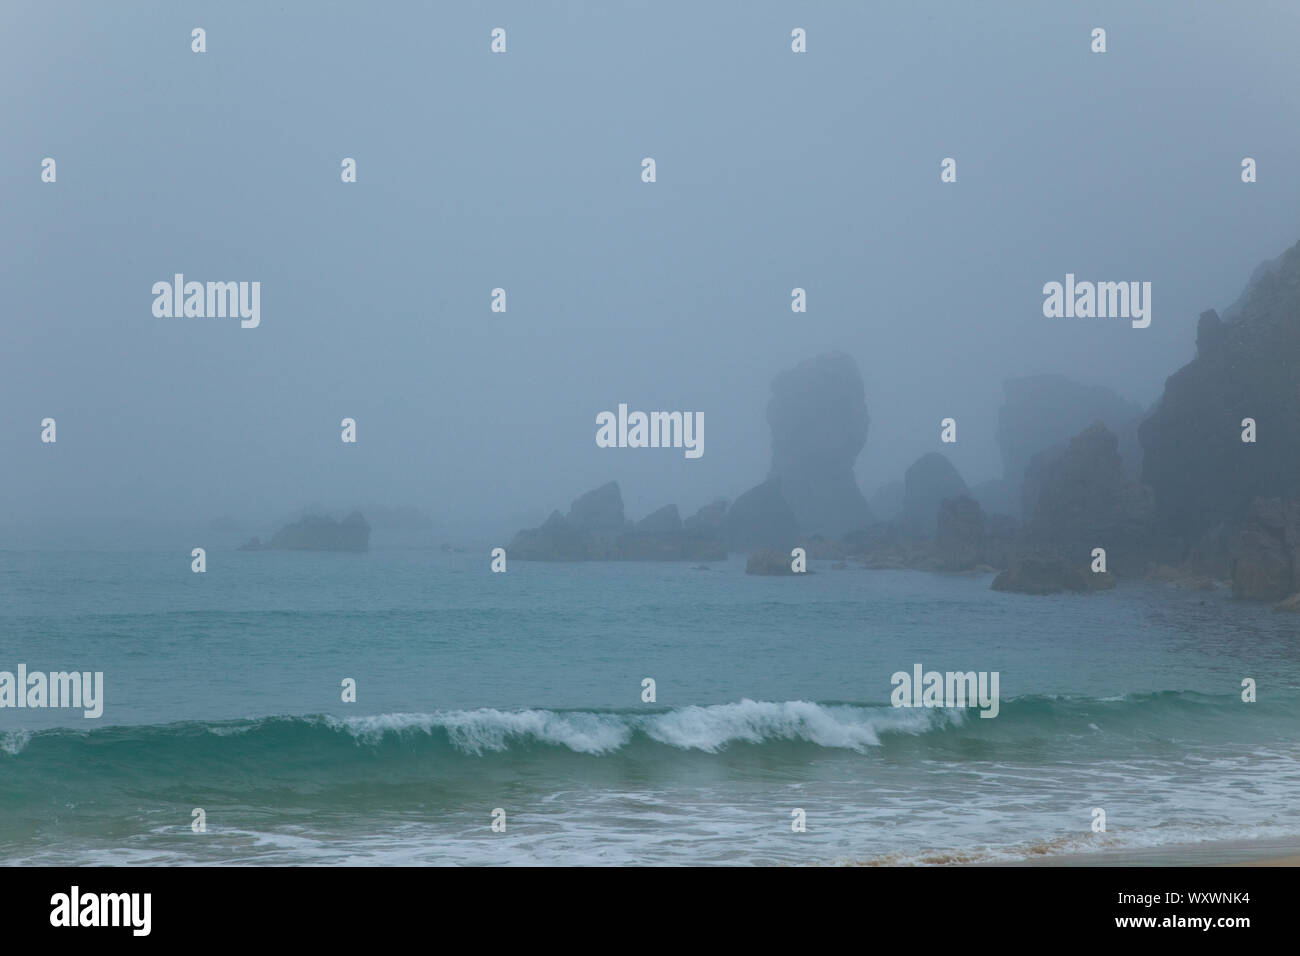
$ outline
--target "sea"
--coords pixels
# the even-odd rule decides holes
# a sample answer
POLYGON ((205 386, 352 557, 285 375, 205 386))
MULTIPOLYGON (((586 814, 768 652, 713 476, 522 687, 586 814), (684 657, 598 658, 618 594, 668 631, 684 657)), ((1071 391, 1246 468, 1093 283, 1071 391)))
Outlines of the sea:
POLYGON ((991 575, 880 571, 813 561, 806 576, 746 576, 743 556, 713 563, 509 563, 493 574, 490 554, 378 548, 364 554, 209 551, 198 574, 186 545, 151 551, 0 551, 0 670, 103 672, 103 716, 88 720, 80 710, 0 707, 0 864, 805 865, 998 863, 1165 847, 1167 852, 1212 841, 1300 843, 1300 617, 1232 599, 1230 594, 1135 581, 1092 595, 1028 596, 991 591, 991 575), (977 707, 892 707, 892 674, 923 670, 999 673, 998 716, 984 719, 977 707))

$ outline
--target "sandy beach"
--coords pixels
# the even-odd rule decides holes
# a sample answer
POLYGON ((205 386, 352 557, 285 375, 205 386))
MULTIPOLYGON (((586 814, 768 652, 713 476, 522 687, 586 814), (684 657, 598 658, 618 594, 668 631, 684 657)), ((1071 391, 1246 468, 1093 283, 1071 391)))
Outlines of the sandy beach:
POLYGON ((1293 841, 1231 841, 1173 845, 1149 848, 1099 851, 1095 853, 1048 856, 1007 864, 1015 866, 1300 866, 1300 846, 1293 841))

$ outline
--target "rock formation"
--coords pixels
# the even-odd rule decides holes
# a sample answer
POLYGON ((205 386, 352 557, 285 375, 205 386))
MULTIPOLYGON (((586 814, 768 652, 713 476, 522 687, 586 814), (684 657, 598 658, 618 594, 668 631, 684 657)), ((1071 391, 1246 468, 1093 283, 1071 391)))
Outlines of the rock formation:
POLYGON ((907 469, 904 479, 904 498, 899 523, 904 533, 924 537, 932 537, 936 534, 938 510, 944 499, 970 495, 967 486, 955 468, 945 456, 936 451, 923 456, 907 469))
POLYGON ((1221 524, 1239 526, 1251 502, 1258 498, 1296 497, 1300 478, 1300 242, 1272 263, 1260 268, 1225 322, 1212 310, 1203 314, 1198 326, 1196 358, 1168 378, 1161 400, 1139 430, 1144 453, 1143 480, 1154 489, 1159 533, 1177 541, 1185 553, 1221 524), (1242 442, 1243 419, 1256 421, 1257 441, 1242 442))
POLYGON ((1086 563, 1070 560, 1055 551, 1021 553, 1013 559, 1009 567, 995 578, 991 586, 993 590, 1038 595, 1052 594, 1062 591, 1087 592, 1103 590, 1114 587, 1115 581, 1110 573, 1091 573, 1086 563))
POLYGON ((836 538, 853 529, 864 527, 872 521, 871 511, 856 482, 853 467, 866 441, 869 421, 861 376, 854 360, 840 352, 815 357, 779 374, 774 380, 766 414, 772 437, 772 464, 767 480, 736 499, 723 526, 728 545, 740 550, 763 546, 788 549, 799 534, 836 538))
POLYGON ((1235 597, 1251 600, 1280 600, 1300 591, 1300 501, 1273 498, 1255 500, 1248 508, 1238 535, 1231 564, 1232 589, 1235 597))
POLYGON ((979 505, 973 498, 964 495, 943 500, 938 511, 935 544, 935 569, 943 571, 960 571, 972 569, 983 562, 986 546, 986 531, 984 515, 979 505))
POLYGON ((1142 570, 1151 526, 1152 497, 1149 489, 1126 477, 1115 434, 1098 422, 1074 437, 1065 451, 1044 464, 1031 518, 1026 525, 1027 538, 1038 548, 1053 547, 1069 560, 1087 569, 1093 548, 1106 550, 1108 570, 1134 574, 1142 570))
POLYGON ((723 537, 729 548, 742 551, 764 548, 790 549, 798 537, 800 530, 798 519, 782 493, 780 480, 771 478, 741 495, 731 506, 722 522, 723 537))
POLYGON ((621 492, 616 482, 610 482, 575 499, 567 516, 554 511, 542 526, 518 532, 507 549, 509 556, 524 560, 580 561, 593 560, 635 560, 658 561, 695 560, 724 560, 728 554, 719 537, 719 528, 726 505, 720 501, 707 506, 686 522, 682 522, 676 505, 667 505, 634 524, 625 519, 621 492))
POLYGON ((264 545, 256 536, 238 550, 300 550, 365 552, 369 547, 370 528, 365 518, 358 512, 353 512, 340 522, 326 515, 307 515, 281 529, 264 545))
POLYGON ((1009 513, 1018 503, 1015 495, 1034 456, 1052 448, 1063 446, 1069 438, 1095 422, 1101 421, 1117 436, 1120 456, 1127 474, 1136 478, 1140 470, 1141 451, 1136 432, 1144 410, 1105 387, 1081 384, 1059 375, 1037 375, 1006 380, 1003 386, 1004 401, 999 411, 997 434, 1003 465, 1003 479, 1007 484, 986 506, 1009 513))

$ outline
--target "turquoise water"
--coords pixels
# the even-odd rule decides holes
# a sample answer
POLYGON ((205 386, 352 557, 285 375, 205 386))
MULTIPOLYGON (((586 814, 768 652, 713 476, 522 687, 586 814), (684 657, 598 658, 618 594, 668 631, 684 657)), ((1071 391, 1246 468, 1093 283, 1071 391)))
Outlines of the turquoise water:
POLYGON ((0 669, 104 671, 104 717, 89 721, 73 710, 0 709, 0 862, 731 863, 984 860, 1212 840, 1300 838, 1300 618, 1208 593, 1131 583, 1107 594, 1040 598, 991 592, 988 577, 837 569, 816 562, 804 579, 746 577, 741 557, 696 571, 687 564, 510 564, 507 574, 490 574, 488 556, 392 550, 361 555, 209 552, 207 573, 191 574, 188 547, 172 552, 0 552, 0 669), (994 720, 968 710, 890 708, 891 675, 918 662, 928 670, 999 671, 1001 708, 994 720), (1258 681, 1258 703, 1241 702, 1242 678, 1258 681), (342 679, 357 680, 357 703, 341 702, 342 679), (1106 810, 1107 832, 1092 833, 1092 808, 1106 810), (194 807, 206 811, 207 833, 190 831, 194 807), (807 833, 791 832, 792 809, 806 811, 807 833), (657 701, 641 702, 644 677, 656 680, 657 701), (493 809, 506 811, 506 832, 491 830, 493 809))

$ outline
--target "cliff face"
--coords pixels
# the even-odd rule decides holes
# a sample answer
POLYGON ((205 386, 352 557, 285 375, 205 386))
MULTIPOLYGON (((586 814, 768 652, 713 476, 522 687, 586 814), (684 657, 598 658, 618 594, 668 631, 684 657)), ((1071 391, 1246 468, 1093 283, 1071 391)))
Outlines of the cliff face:
POLYGON ((1254 498, 1295 497, 1300 487, 1300 242, 1257 273, 1225 323, 1213 310, 1202 315, 1198 328, 1196 358, 1167 379, 1162 399, 1138 430, 1144 452, 1143 480, 1155 490, 1159 532, 1182 543, 1185 550, 1222 522, 1240 523, 1254 498), (1248 417, 1257 423, 1257 442, 1242 442, 1242 421, 1248 417))

